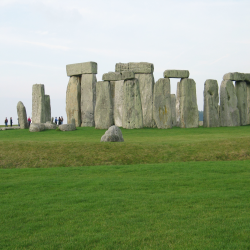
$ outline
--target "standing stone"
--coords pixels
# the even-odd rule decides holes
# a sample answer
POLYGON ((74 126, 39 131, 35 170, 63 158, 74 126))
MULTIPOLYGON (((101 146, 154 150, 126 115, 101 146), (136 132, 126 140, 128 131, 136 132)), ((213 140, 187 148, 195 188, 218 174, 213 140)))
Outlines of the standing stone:
POLYGON ((250 124, 250 82, 246 82, 247 92, 247 124, 250 124))
POLYGON ((34 84, 32 87, 32 123, 45 123, 45 102, 44 85, 42 84, 34 84))
POLYGON ((218 91, 218 82, 215 80, 208 79, 204 84, 204 105, 203 122, 203 126, 206 127, 219 127, 220 125, 220 121, 218 109, 219 98, 218 91))
POLYGON ((177 85, 176 100, 176 126, 179 127, 180 127, 181 122, 180 121, 181 114, 180 103, 180 82, 178 82, 177 85))
POLYGON ((247 95, 247 86, 246 82, 242 81, 236 81, 235 85, 235 89, 237 98, 237 106, 239 110, 240 118, 240 125, 247 125, 248 123, 248 112, 247 95))
POLYGON ((179 89, 180 93, 180 107, 181 111, 180 120, 180 126, 183 128, 194 128, 199 126, 199 116, 197 103, 196 90, 196 84, 194 80, 192 79, 186 78, 181 80, 179 89))
POLYGON ((96 99, 96 84, 97 80, 95 74, 83 74, 81 80, 81 111, 82 127, 94 127, 95 125, 95 120, 94 115, 95 111, 96 99))
POLYGON ((240 124, 240 118, 239 111, 237 107, 237 97, 236 95, 234 86, 232 81, 230 80, 223 80, 220 87, 220 114, 221 126, 239 126, 240 124))
POLYGON ((124 126, 122 125, 123 113, 122 115, 123 107, 123 101, 124 97, 123 96, 123 88, 124 82, 122 79, 121 81, 117 81, 115 82, 114 95, 114 103, 113 108, 114 124, 119 127, 120 127, 124 126))
POLYGON ((160 78, 155 84, 154 89, 153 106, 153 110, 154 118, 157 128, 165 129, 170 128, 172 128, 172 124, 171 105, 170 82, 169 78, 160 78))
POLYGON ((171 112, 172 120, 171 118, 172 122, 172 127, 175 127, 176 125, 176 96, 175 94, 171 94, 171 112))
POLYGON ((95 120, 95 128, 100 129, 107 129, 111 126, 113 125, 113 113, 111 91, 111 86, 109 81, 101 81, 96 83, 96 103, 94 116, 95 120))
POLYGON ((134 79, 130 80, 126 80, 124 81, 123 90, 123 105, 122 118, 122 122, 123 128, 131 129, 136 128, 142 128, 143 126, 143 118, 141 101, 139 83, 138 79, 134 79))
POLYGON ((20 127, 21 129, 25 129, 29 127, 28 125, 27 118, 26 108, 25 107, 21 101, 19 101, 17 105, 17 113, 19 121, 20 127))
POLYGON ((71 121, 72 117, 73 119, 74 117, 76 124, 77 127, 81 126, 81 110, 80 106, 81 96, 81 88, 80 77, 76 76, 71 76, 68 83, 66 95, 66 105, 67 121, 71 121))
POLYGON ((51 121, 51 108, 50 101, 50 97, 49 95, 45 95, 45 122, 50 121, 51 121))

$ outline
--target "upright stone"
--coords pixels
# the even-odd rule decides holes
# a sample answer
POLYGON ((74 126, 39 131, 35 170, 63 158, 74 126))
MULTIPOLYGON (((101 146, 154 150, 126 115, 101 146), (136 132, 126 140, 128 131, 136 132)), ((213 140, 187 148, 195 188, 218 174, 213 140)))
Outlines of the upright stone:
POLYGON ((203 126, 206 127, 219 127, 220 125, 220 121, 218 109, 219 98, 218 89, 218 82, 215 80, 208 79, 204 84, 204 105, 203 122, 203 126))
POLYGON ((17 105, 17 113, 19 121, 20 127, 21 129, 25 129, 29 127, 28 125, 27 118, 26 108, 25 107, 21 101, 19 101, 17 105))
POLYGON ((95 118, 95 128, 100 129, 107 129, 111 126, 113 125, 113 112, 111 96, 111 86, 109 81, 101 81, 96 83, 96 103, 94 116, 95 118))
POLYGON ((155 84, 154 89, 153 108, 154 120, 156 124, 157 128, 165 129, 170 128, 172 128, 172 124, 171 105, 170 82, 169 78, 160 78, 155 84))
POLYGON ((94 117, 96 101, 96 84, 97 80, 95 74, 83 74, 81 80, 81 111, 82 127, 94 127, 95 125, 95 119, 94 117))
POLYGON ((50 121, 51 121, 51 110, 50 97, 49 95, 45 95, 45 122, 50 121))
POLYGON ((123 128, 131 129, 136 128, 142 128, 143 126, 143 118, 141 101, 139 84, 138 79, 133 79, 131 80, 126 80, 124 81, 123 90, 123 103, 122 120, 123 128))
POLYGON ((45 102, 44 85, 42 84, 34 84, 32 87, 32 122, 35 123, 45 123, 45 102))
POLYGON ((176 100, 176 126, 179 127, 180 127, 181 122, 180 121, 181 114, 180 103, 180 82, 178 82, 177 85, 176 100))
POLYGON ((237 97, 236 95, 234 86, 232 81, 230 80, 223 80, 220 87, 220 118, 221 126, 239 126, 240 124, 240 118, 239 111, 237 105, 237 97))
POLYGON ((180 93, 180 108, 181 112, 180 121, 180 126, 183 128, 194 128, 199 126, 199 118, 197 102, 196 91, 196 84, 194 80, 192 79, 186 78, 181 80, 179 89, 180 93))
POLYGON ((116 81, 115 83, 114 94, 114 103, 113 107, 114 123, 116 126, 120 127, 124 126, 122 124, 123 113, 122 115, 123 107, 123 100, 124 98, 123 93, 123 89, 124 81, 122 80, 120 81, 116 81))
POLYGON ((236 81, 235 85, 235 89, 237 98, 237 106, 239 110, 240 118, 240 125, 247 125, 248 123, 248 110, 247 93, 247 86, 246 82, 242 81, 236 81))
POLYGON ((76 126, 79 127, 81 126, 81 109, 80 105, 81 99, 81 85, 80 80, 81 78, 77 76, 71 76, 68 83, 66 95, 66 105, 67 121, 71 121, 72 118, 74 118, 76 123, 76 126))
POLYGON ((250 124, 250 82, 246 82, 247 86, 246 84, 247 88, 247 124, 250 124))
POLYGON ((176 96, 175 94, 171 94, 171 112, 172 120, 171 118, 172 123, 172 127, 175 127, 176 125, 176 96))

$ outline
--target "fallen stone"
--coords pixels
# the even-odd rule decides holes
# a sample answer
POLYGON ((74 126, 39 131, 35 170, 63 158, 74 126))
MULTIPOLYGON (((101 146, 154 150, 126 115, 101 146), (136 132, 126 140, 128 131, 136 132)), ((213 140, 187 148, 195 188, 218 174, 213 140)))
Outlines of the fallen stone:
POLYGON ((49 122, 47 122, 44 124, 45 128, 45 129, 52 130, 57 128, 57 125, 53 123, 49 122))
POLYGON ((17 105, 17 113, 19 121, 20 127, 22 129, 26 129, 30 126, 28 126, 27 117, 26 109, 22 102, 20 100, 17 105))
POLYGON ((189 71, 187 70, 165 70, 163 76, 164 74, 164 78, 188 78, 189 76, 189 71))
POLYGON ((79 127, 81 126, 81 81, 80 83, 81 78, 77 76, 71 76, 68 83, 66 95, 66 106, 67 120, 69 121, 73 118, 75 118, 76 122, 76 126, 79 127))
POLYGON ((45 123, 45 102, 44 85, 42 84, 34 84, 32 87, 32 122, 35 123, 45 123))
POLYGON ((59 125, 59 129, 62 131, 72 131, 76 130, 76 128, 74 124, 61 124, 63 125, 59 125))
POLYGON ((113 125, 113 112, 111 92, 111 86, 109 81, 101 81, 96 83, 96 103, 94 116, 95 118, 95 128, 98 129, 107 129, 111 126, 113 125))
POLYGON ((103 74, 102 79, 104 81, 118 81, 122 79, 122 74, 118 72, 111 72, 103 74))
POLYGON ((240 124, 240 116, 239 111, 237 105, 237 97, 236 95, 234 86, 232 81, 230 80, 223 80, 220 87, 220 122, 221 126, 239 126, 240 124))
POLYGON ((220 119, 218 109, 219 98, 218 89, 218 82, 215 80, 209 79, 205 81, 204 86, 204 105, 203 122, 203 126, 206 127, 219 127, 220 125, 220 119))
POLYGON ((122 122, 123 128, 130 129, 138 128, 142 128, 143 126, 143 120, 142 109, 140 93, 139 83, 138 79, 134 79, 130 80, 125 80, 123 86, 123 101, 122 118, 122 122))
POLYGON ((0 127, 0 130, 13 130, 20 129, 20 126, 14 126, 10 127, 0 127))
POLYGON ((47 121, 51 121, 51 108, 50 101, 50 97, 49 95, 45 95, 44 97, 45 113, 45 119, 46 123, 47 121))
POLYGON ((110 127, 101 138, 101 142, 124 142, 123 136, 121 131, 120 128, 114 125, 110 127))
POLYGON ((192 79, 186 78, 181 80, 179 88, 180 94, 180 127, 185 128, 193 128, 198 127, 199 117, 197 102, 196 91, 196 84, 194 80, 192 79))
POLYGON ((40 132, 45 130, 45 124, 43 123, 31 123, 29 129, 30 132, 40 132))
POLYGON ((97 74, 97 63, 95 62, 86 62, 84 63, 79 63, 66 65, 67 76, 75 76, 85 74, 97 74))
POLYGON ((248 123, 248 112, 247 95, 247 86, 246 82, 242 81, 236 81, 235 86, 235 90, 237 98, 237 106, 239 110, 240 120, 240 125, 247 125, 248 123))
POLYGON ((157 128, 165 129, 170 128, 172 128, 172 124, 171 105, 171 101, 170 80, 167 78, 161 78, 155 83, 154 88, 153 109, 153 115, 157 128))
MULTIPOLYGON (((95 120, 94 115, 95 111, 96 99, 96 84, 97 80, 95 74, 83 74, 81 80, 81 113, 82 127, 94 127, 95 125, 95 120)), ((76 119, 76 123, 77 125, 77 121, 76 119)))
POLYGON ((172 120, 171 118, 172 123, 172 127, 175 127, 176 125, 176 96, 175 94, 171 94, 171 112, 172 120))
POLYGON ((180 103, 180 82, 177 83, 176 99, 176 126, 179 127, 180 127, 181 122, 180 121, 181 114, 180 103))
POLYGON ((136 74, 152 74, 154 70, 154 65, 152 63, 142 62, 137 63, 131 62, 126 64, 124 63, 117 63, 115 69, 116 72, 131 71, 132 71, 136 74))
POLYGON ((245 75, 244 73, 234 72, 232 73, 228 73, 223 76, 223 80, 239 81, 244 81, 245 79, 245 75))
POLYGON ((122 121, 123 113, 122 115, 123 107, 123 98, 124 100, 123 93, 123 88, 124 82, 123 80, 121 81, 116 81, 115 84, 114 92, 113 96, 114 96, 113 112, 114 120, 114 124, 119 127, 122 127, 122 121))

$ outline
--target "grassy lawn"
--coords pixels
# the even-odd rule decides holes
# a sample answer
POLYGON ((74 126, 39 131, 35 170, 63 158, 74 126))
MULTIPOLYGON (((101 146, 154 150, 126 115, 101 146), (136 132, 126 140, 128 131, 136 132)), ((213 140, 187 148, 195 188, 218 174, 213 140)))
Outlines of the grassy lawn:
POLYGON ((250 249, 250 161, 221 161, 219 162, 195 162, 121 166, 97 166, 87 167, 24 169, 0 169, 0 176, 0 249, 250 249))
POLYGON ((110 165, 150 164, 157 163, 196 161, 215 161, 246 160, 250 160, 250 126, 244 126, 240 127, 201 128, 191 129, 184 129, 176 128, 164 130, 158 129, 150 129, 130 130, 122 129, 123 136, 125 141, 124 143, 100 143, 100 139, 106 130, 97 130, 94 128, 79 128, 75 131, 65 132, 49 130, 38 133, 32 133, 27 130, 0 131, 0 168, 53 167, 83 166, 110 165))

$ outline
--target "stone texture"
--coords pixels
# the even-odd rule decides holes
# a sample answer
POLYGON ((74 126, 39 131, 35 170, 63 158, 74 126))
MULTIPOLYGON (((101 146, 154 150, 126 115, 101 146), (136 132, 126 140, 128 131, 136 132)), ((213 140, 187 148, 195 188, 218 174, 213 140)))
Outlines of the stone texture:
POLYGON ((247 124, 250 124, 250 82, 246 82, 247 84, 246 83, 247 91, 247 124))
POLYGON ((218 89, 218 82, 215 80, 209 79, 205 81, 204 86, 204 105, 203 122, 203 126, 206 127, 219 127, 220 125, 220 119, 218 109, 219 98, 218 89))
POLYGON ((74 124, 61 124, 63 125, 59 125, 59 129, 62 131, 72 131, 76 130, 76 128, 74 124))
POLYGON ((73 118, 75 118, 76 122, 76 126, 79 127, 81 126, 81 82, 81 78, 77 76, 71 76, 68 83, 66 95, 66 105, 67 121, 69 121, 73 118))
POLYGON ((125 71, 121 72, 121 78, 122 80, 133 79, 135 78, 135 73, 132 71, 125 71))
POLYGON ((50 97, 49 95, 45 95, 45 103, 44 101, 45 105, 44 103, 45 107, 45 122, 50 121, 51 121, 51 110, 50 97))
POLYGON ((42 84, 34 84, 32 87, 32 122, 35 123, 45 123, 45 102, 44 85, 42 84))
POLYGON ((153 115, 157 128, 165 129, 170 128, 172 128, 172 124, 171 105, 171 99, 170 80, 167 78, 161 78, 155 83, 154 88, 153 109, 153 115))
POLYGON ((245 75, 244 73, 234 72, 232 73, 228 73, 223 76, 223 80, 239 81, 244 81, 245 79, 245 75))
POLYGON ((143 126, 143 120, 142 109, 140 93, 139 83, 138 79, 134 79, 130 80, 126 80, 124 81, 123 90, 123 97, 122 122, 123 128, 131 129, 136 128, 142 128, 143 126))
POLYGON ((197 102, 196 91, 196 84, 194 80, 192 79, 186 78, 181 80, 179 88, 180 94, 180 127, 185 128, 193 128, 198 127, 199 118, 197 102))
POLYGON ((84 63, 79 63, 66 65, 67 76, 75 76, 85 74, 97 74, 97 63, 95 62, 86 62, 84 63))
POLYGON ((187 70, 165 70, 163 74, 164 76, 164 78, 188 78, 189 76, 189 71, 187 70))
POLYGON ((118 81, 122 79, 122 74, 119 72, 110 72, 103 74, 102 79, 104 81, 118 81))
POLYGON ((247 95, 247 86, 246 82, 242 81, 236 81, 235 86, 235 90, 237 98, 237 106, 239 110, 240 118, 240 125, 247 125, 248 123, 248 112, 247 95))
POLYGON ((17 105, 17 113, 19 121, 20 127, 22 129, 26 129, 30 126, 28 126, 27 117, 26 109, 22 102, 20 100, 17 105))
POLYGON ((250 73, 246 73, 244 74, 245 76, 245 81, 250 82, 250 73))
POLYGON ((154 82, 154 78, 153 74, 135 74, 135 78, 137 78, 139 83, 140 92, 142 109, 143 115, 143 126, 146 127, 154 127, 155 125, 155 123, 153 117, 153 100, 154 82))
POLYGON ((96 84, 97 80, 95 74, 83 74, 81 80, 81 113, 82 127, 94 127, 95 125, 95 121, 94 117, 96 101, 96 84))
POLYGON ((57 128, 57 125, 53 123, 49 122, 47 122, 44 124, 45 128, 45 129, 52 130, 57 128))
POLYGON ((121 81, 117 81, 115 82, 114 95, 113 113, 114 119, 114 124, 117 126, 122 127, 122 120, 123 114, 122 116, 123 106, 123 98, 124 100, 123 92, 123 88, 124 82, 123 80, 121 81))
POLYGON ((176 99, 176 126, 179 127, 180 127, 181 121, 180 123, 181 119, 180 121, 181 114, 180 103, 180 82, 177 83, 176 99))
POLYGON ((232 81, 230 80, 225 80, 221 82, 220 91, 220 122, 221 126, 239 126, 240 124, 240 118, 239 111, 237 105, 237 97, 236 95, 234 86, 232 81))
POLYGON ((30 132, 40 132, 45 130, 45 124, 43 123, 31 123, 29 129, 30 132))
POLYGON ((109 81, 105 81, 103 82, 101 81, 96 83, 96 103, 94 116, 95 118, 95 128, 100 129, 107 129, 111 126, 113 125, 113 112, 111 92, 111 86, 109 81))
POLYGON ((132 71, 136 74, 152 74, 154 70, 154 65, 151 63, 145 62, 133 63, 135 62, 131 62, 126 64, 124 63, 117 63, 115 69, 116 72, 131 71, 132 71))
POLYGON ((124 141, 121 130, 120 129, 120 128, 114 125, 110 127, 101 138, 101 142, 124 142, 124 141))
POLYGON ((176 96, 175 94, 171 94, 171 114, 172 118, 171 119, 172 123, 172 127, 175 127, 176 125, 176 96))

